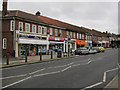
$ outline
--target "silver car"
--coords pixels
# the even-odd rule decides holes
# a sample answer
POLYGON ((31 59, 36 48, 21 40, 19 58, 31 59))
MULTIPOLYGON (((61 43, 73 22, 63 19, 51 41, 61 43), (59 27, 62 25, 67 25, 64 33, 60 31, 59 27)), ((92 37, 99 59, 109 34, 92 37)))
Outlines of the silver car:
POLYGON ((90 51, 86 48, 80 48, 80 54, 88 54, 89 52, 90 51))

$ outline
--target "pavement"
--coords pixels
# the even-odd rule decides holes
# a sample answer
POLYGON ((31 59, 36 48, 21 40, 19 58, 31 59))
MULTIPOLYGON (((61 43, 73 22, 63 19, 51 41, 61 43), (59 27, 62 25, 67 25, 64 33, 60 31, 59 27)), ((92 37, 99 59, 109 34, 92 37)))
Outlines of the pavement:
POLYGON ((100 53, 91 55, 76 56, 72 58, 65 58, 57 60, 55 60, 51 62, 45 62, 27 65, 18 66, 6 68, 3 68, 3 84, 2 88, 8 88, 6 87, 17 88, 15 87, 22 88, 79 88, 83 89, 94 88, 114 88, 113 90, 118 88, 119 86, 119 82, 118 84, 119 78, 118 70, 119 70, 117 58, 117 50, 115 49, 108 49, 110 50, 106 50, 104 53, 100 53), (32 83, 35 82, 37 83, 32 83))

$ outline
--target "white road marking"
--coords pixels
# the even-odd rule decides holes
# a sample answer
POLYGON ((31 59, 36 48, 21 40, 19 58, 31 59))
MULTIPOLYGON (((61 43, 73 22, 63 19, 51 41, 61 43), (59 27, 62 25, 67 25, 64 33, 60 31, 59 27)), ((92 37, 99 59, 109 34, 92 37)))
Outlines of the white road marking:
POLYGON ((29 72, 30 75, 44 70, 46 69, 44 68, 30 73, 29 72))
POLYGON ((8 79, 12 78, 19 77, 27 76, 27 74, 23 74, 25 75, 19 75, 6 77, 0 78, 1 79, 8 79))
POLYGON ((30 76, 26 78, 13 83, 5 86, 1 88, 3 89, 14 85, 22 82, 31 78, 33 76, 30 76))
POLYGON ((62 70, 61 71, 63 72, 69 69, 70 68, 72 67, 70 66, 62 70))
POLYGON ((35 75, 33 77, 43 76, 46 75, 53 74, 61 72, 62 71, 58 71, 54 72, 46 73, 35 75))
POLYGON ((85 88, 86 89, 94 87, 99 85, 103 83, 104 82, 101 82, 94 84, 85 88))
POLYGON ((114 69, 108 70, 104 72, 104 74, 102 82, 99 82, 90 86, 86 87, 83 89, 81 90, 89 89, 87 88, 92 88, 101 84, 105 82, 106 82, 107 71, 108 72, 110 72, 118 69, 120 68, 116 68, 114 69))

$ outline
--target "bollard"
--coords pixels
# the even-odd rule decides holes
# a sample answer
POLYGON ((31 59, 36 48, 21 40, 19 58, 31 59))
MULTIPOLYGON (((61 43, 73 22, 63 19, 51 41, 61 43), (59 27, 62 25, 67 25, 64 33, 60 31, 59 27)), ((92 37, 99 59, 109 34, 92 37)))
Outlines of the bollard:
POLYGON ((6 59, 7 57, 6 64, 9 65, 9 53, 7 53, 6 59))
POLYGON ((42 52, 40 52, 40 62, 42 59, 42 52))
POLYGON ((27 44, 26 46, 25 57, 25 62, 27 62, 27 44))
POLYGON ((51 59, 53 59, 53 51, 51 49, 51 59))
POLYGON ((27 50, 25 53, 25 62, 27 62, 27 50))

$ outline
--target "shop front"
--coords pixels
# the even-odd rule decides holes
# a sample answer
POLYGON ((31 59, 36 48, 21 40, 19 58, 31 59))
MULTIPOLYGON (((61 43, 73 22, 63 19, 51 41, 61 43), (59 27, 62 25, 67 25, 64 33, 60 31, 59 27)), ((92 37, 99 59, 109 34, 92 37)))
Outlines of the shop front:
POLYGON ((75 39, 71 39, 71 48, 73 52, 76 50, 76 40, 75 39))
POLYGON ((41 36, 28 34, 18 34, 18 56, 24 56, 27 49, 27 55, 29 56, 33 56, 41 54, 40 53, 40 49, 44 55, 45 53, 46 55, 47 47, 47 46, 49 43, 47 39, 47 37, 43 36, 45 37, 41 36))
POLYGON ((92 41, 84 41, 87 43, 86 47, 92 47, 92 41))
POLYGON ((51 37, 49 39, 49 50, 52 50, 57 52, 59 50, 64 51, 64 38, 51 37))
POLYGON ((84 47, 88 44, 84 41, 86 40, 78 40, 76 41, 77 47, 77 48, 84 47))

